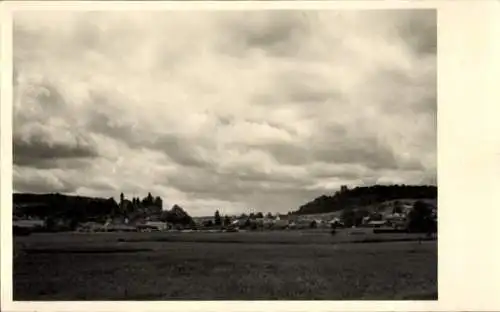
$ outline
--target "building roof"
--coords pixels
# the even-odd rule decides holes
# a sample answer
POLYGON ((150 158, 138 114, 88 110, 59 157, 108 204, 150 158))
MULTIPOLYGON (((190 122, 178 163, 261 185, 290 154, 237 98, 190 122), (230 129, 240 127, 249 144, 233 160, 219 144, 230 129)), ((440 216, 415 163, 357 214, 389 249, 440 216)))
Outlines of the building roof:
POLYGON ((386 223, 386 221, 384 220, 377 221, 371 220, 373 221, 370 221, 366 224, 375 225, 382 225, 386 223))

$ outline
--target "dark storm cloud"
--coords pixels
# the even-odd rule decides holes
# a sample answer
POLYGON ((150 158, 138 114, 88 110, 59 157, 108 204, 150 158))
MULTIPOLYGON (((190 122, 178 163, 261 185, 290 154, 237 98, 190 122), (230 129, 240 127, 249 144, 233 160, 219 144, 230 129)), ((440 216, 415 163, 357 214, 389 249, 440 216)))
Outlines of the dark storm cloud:
MULTIPOLYGON (((59 167, 58 159, 75 159, 94 158, 99 156, 95 148, 81 139, 77 139, 75 144, 54 143, 49 141, 50 140, 40 135, 34 134, 27 141, 17 136, 14 136, 13 141, 13 159, 15 165, 38 167, 59 167)), ((73 163, 78 166, 78 164, 84 165, 85 163, 80 162, 78 163, 73 163)))
MULTIPOLYGON (((96 144, 88 134, 71 128, 73 123, 70 115, 67 120, 60 119, 60 114, 65 112, 68 107, 64 97, 53 83, 45 79, 40 82, 23 85, 22 93, 18 95, 20 86, 15 85, 15 103, 13 117, 13 157, 14 165, 37 168, 82 167, 88 164, 85 160, 97 158, 99 155, 96 144), (55 126, 50 124, 57 119, 55 126)), ((16 80, 20 80, 16 69, 16 80)))
POLYGON ((25 167, 29 167, 35 169, 51 169, 55 168, 66 169, 74 169, 85 170, 85 168, 91 167, 91 159, 73 158, 37 158, 15 155, 14 154, 13 164, 16 166, 25 167))

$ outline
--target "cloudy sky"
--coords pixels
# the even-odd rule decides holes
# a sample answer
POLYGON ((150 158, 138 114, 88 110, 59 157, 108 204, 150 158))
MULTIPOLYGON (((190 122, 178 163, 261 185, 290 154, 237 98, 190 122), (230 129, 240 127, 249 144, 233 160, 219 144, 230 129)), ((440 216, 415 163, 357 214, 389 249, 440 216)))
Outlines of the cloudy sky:
POLYGON ((192 215, 210 215, 218 208, 223 214, 255 211, 288 212, 322 194, 331 194, 344 184, 351 186, 394 183, 419 184, 436 184, 436 11, 380 11, 359 11, 135 12, 43 12, 18 12, 14 17, 14 190, 18 192, 53 192, 117 198, 122 190, 126 196, 145 196, 148 191, 163 198, 166 206, 180 204, 192 215))

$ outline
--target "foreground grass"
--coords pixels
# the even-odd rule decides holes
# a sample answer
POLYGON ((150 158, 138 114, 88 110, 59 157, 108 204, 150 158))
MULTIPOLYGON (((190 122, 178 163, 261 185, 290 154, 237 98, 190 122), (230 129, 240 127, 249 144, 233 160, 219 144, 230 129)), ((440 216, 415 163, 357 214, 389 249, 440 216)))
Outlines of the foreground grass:
POLYGON ((329 300, 350 299, 437 299, 437 251, 435 242, 394 242, 371 244, 334 244, 346 238, 331 238, 325 233, 273 233, 265 236, 260 233, 215 233, 211 236, 201 233, 186 233, 167 236, 163 233, 147 234, 136 233, 120 234, 82 234, 36 235, 16 239, 17 256, 14 261, 14 300, 23 300, 218 300, 325 299, 329 300), (279 243, 291 240, 299 242, 295 244, 279 243), (208 244, 201 240, 210 238, 212 243, 208 244), (173 241, 161 241, 166 237, 173 241))

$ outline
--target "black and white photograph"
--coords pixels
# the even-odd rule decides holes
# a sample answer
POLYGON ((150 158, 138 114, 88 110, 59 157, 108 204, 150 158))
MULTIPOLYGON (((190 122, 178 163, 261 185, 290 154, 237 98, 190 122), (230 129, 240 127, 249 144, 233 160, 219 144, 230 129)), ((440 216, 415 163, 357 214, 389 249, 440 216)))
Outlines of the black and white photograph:
POLYGON ((437 13, 435 9, 313 9, 193 10, 21 10, 13 13, 12 193, 12 294, 15 301, 321 300, 438 300, 437 69, 437 13))

